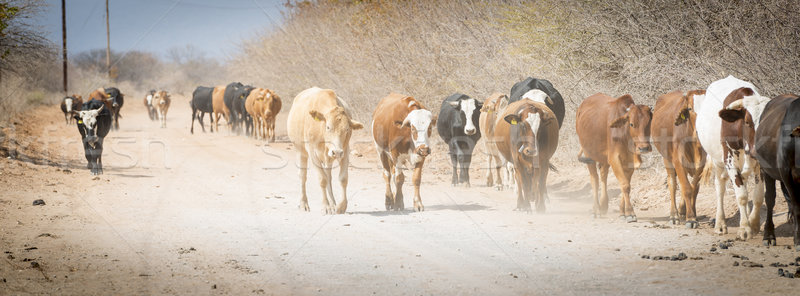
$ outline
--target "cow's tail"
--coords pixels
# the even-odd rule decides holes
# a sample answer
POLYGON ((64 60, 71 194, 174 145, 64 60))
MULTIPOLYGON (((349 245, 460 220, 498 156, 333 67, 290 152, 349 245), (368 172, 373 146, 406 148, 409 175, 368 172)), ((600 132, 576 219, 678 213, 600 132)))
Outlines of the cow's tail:
POLYGON ((712 161, 707 161, 700 176, 701 180, 702 181, 704 185, 710 185, 711 183, 713 178, 713 174, 714 166, 712 161))
POLYGON ((593 159, 583 156, 584 152, 582 148, 578 154, 578 161, 582 163, 589 164, 594 164, 595 162, 593 159))
POLYGON ((558 169, 551 163, 548 164, 550 171, 556 172, 554 173, 558 173, 558 169))

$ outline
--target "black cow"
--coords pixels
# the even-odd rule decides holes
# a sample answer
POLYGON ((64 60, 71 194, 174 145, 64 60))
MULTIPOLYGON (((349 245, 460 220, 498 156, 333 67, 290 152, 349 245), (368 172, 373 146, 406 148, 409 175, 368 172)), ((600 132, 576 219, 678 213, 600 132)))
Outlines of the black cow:
POLYGON ((787 94, 776 97, 769 101, 764 108, 755 136, 755 153, 761 167, 761 173, 765 183, 765 197, 767 212, 763 239, 765 245, 776 245, 776 238, 774 233, 773 212, 776 196, 775 180, 780 181, 782 190, 789 207, 789 217, 794 219, 794 241, 795 249, 800 251, 800 202, 800 165, 797 161, 800 157, 800 116, 800 101, 796 95, 787 94))
POLYGON ((231 126, 232 130, 238 134, 240 133, 242 122, 246 113, 244 106, 244 101, 246 98, 245 92, 248 92, 246 86, 239 82, 233 82, 226 86, 223 98, 225 106, 227 107, 230 113, 231 126))
POLYGON ((239 116, 239 127, 241 130, 241 125, 244 125, 246 135, 250 137, 253 127, 253 120, 249 113, 246 111, 245 104, 247 98, 251 92, 256 87, 245 85, 239 91, 238 96, 235 95, 235 98, 232 103, 233 110, 236 110, 239 116))
POLYGON ((451 161, 453 167, 452 186, 462 184, 469 187, 469 168, 471 161, 473 149, 481 136, 479 126, 480 111, 482 103, 463 94, 457 93, 446 98, 442 103, 438 117, 438 121, 437 130, 444 142, 448 144, 451 161), (458 170, 460 167, 460 175, 458 170))
POLYGON ((120 116, 120 111, 124 103, 124 95, 120 91, 120 90, 115 87, 109 87, 104 89, 108 99, 111 103, 112 110, 113 114, 113 128, 118 131, 119 125, 118 120, 120 116))
POLYGON ((91 171, 92 175, 98 175, 103 173, 102 166, 102 158, 103 142, 112 125, 112 114, 111 103, 97 100, 91 100, 83 104, 82 110, 77 113, 74 118, 77 119, 77 127, 81 135, 82 141, 85 151, 85 156, 88 162, 87 166, 91 171))
POLYGON ((511 90, 509 100, 509 104, 520 100, 525 94, 534 89, 542 90, 551 100, 545 100, 540 103, 545 103, 550 110, 552 110, 558 121, 559 127, 561 127, 565 114, 565 107, 563 98, 561 95, 548 80, 529 77, 524 80, 514 84, 511 90))
POLYGON ((211 123, 210 128, 211 132, 214 132, 214 126, 213 122, 214 118, 213 114, 212 95, 214 88, 210 87, 198 86, 193 92, 192 101, 191 99, 190 105, 192 109, 192 122, 191 126, 190 131, 193 135, 193 125, 196 118, 199 122, 204 133, 205 131, 203 121, 205 113, 209 113, 211 123), (199 110, 200 114, 198 116, 197 114, 199 110))

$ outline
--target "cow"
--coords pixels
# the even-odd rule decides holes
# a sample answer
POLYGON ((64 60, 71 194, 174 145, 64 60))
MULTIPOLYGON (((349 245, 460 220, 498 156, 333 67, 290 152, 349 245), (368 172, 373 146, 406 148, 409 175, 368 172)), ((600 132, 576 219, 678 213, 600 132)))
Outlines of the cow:
POLYGON ((275 120, 281 108, 281 99, 269 89, 256 88, 251 91, 246 100, 245 107, 253 122, 254 136, 257 139, 263 139, 267 141, 275 141, 275 120))
POLYGON ((442 103, 438 116, 439 123, 437 130, 440 136, 449 148, 449 153, 453 170, 451 186, 462 185, 470 188, 469 173, 469 169, 471 162, 473 150, 481 136, 479 128, 480 110, 482 107, 482 103, 464 94, 456 93, 446 98, 442 103))
POLYGON ((192 121, 190 131, 193 135, 193 126, 196 118, 199 122, 204 133, 205 131, 203 121, 204 114, 209 112, 210 124, 210 129, 212 133, 214 130, 214 110, 212 102, 212 94, 215 88, 211 87, 198 86, 193 92, 191 101, 189 102, 192 109, 192 121))
POLYGON ((497 139, 496 145, 503 158, 512 163, 515 170, 517 201, 517 210, 531 212, 531 201, 535 202, 536 211, 543 214, 546 209, 545 202, 547 195, 546 183, 548 172, 550 168, 550 159, 555 152, 558 145, 559 129, 557 117, 545 104, 529 100, 520 100, 509 104, 503 113, 497 118, 494 135, 497 139))
POLYGON ((226 108, 228 109, 231 127, 231 131, 238 134, 241 133, 242 126, 245 122, 247 118, 246 116, 245 103, 247 96, 254 87, 246 86, 239 82, 232 82, 226 86, 223 96, 223 100, 226 108))
POLYGON ((385 204, 386 210, 400 211, 404 209, 402 187, 405 177, 402 171, 406 163, 410 163, 414 168, 412 179, 414 187, 414 211, 423 211, 424 209, 419 192, 423 165, 426 158, 431 152, 429 140, 432 129, 436 124, 437 118, 418 101, 412 97, 395 93, 391 93, 380 101, 374 111, 372 124, 373 138, 384 172, 384 178, 386 186, 385 197, 385 204), (395 186, 395 195, 391 190, 392 181, 395 186))
POLYGON ((555 114, 558 119, 559 127, 562 125, 565 114, 565 107, 563 98, 561 95, 548 80, 529 77, 524 80, 516 83, 511 89, 509 99, 509 103, 515 102, 525 97, 532 98, 529 96, 525 96, 532 90, 539 90, 545 93, 549 100, 545 100, 544 102, 548 107, 555 114))
POLYGON ((212 92, 212 103, 213 115, 212 122, 213 127, 211 128, 219 132, 219 123, 220 117, 224 117, 227 125, 232 125, 230 117, 230 112, 224 101, 224 94, 227 86, 215 86, 212 92))
POLYGON ((82 101, 82 96, 75 94, 71 96, 67 96, 63 98, 60 107, 65 117, 66 124, 68 125, 72 123, 73 117, 77 112, 81 110, 83 102, 82 101))
POLYGON ((765 186, 766 220, 764 227, 763 241, 766 246, 776 245, 775 228, 773 220, 773 213, 776 196, 776 190, 775 181, 780 181, 782 190, 789 206, 789 216, 794 218, 794 245, 796 251, 800 251, 800 223, 796 222, 800 216, 800 170, 797 161, 800 157, 796 147, 800 147, 800 100, 796 94, 785 94, 775 97, 763 105, 763 101, 753 97, 744 97, 741 104, 735 102, 727 107, 733 109, 740 109, 739 105, 753 114, 764 105, 754 136, 755 148, 755 156, 759 163, 765 186))
POLYGON ((318 170, 323 198, 323 206, 326 214, 344 214, 347 208, 347 188, 350 148, 349 143, 352 132, 363 128, 363 124, 352 119, 345 102, 332 90, 313 87, 301 92, 295 97, 287 118, 287 129, 289 138, 297 151, 297 157, 302 194, 300 209, 310 211, 306 191, 308 161, 310 156, 313 166, 318 170), (332 187, 332 170, 334 162, 338 162, 339 170, 339 179, 342 190, 342 199, 338 206, 334 198, 332 187))
POLYGON ((687 228, 693 229, 698 227, 696 216, 696 200, 705 163, 706 155, 698 139, 695 129, 696 114, 693 108, 694 104, 694 98, 705 94, 705 90, 693 90, 686 93, 679 91, 674 91, 663 95, 658 98, 654 107, 650 133, 655 147, 662 156, 668 179, 668 186, 671 205, 669 222, 676 225, 683 219, 687 228), (680 185, 681 195, 680 206, 676 207, 676 193, 677 187, 676 178, 680 185), (692 178, 690 183, 688 176, 692 178))
POLYGON ((113 127, 114 130, 119 130, 119 125, 120 111, 123 106, 124 102, 124 95, 120 91, 120 90, 114 87, 103 88, 106 95, 106 100, 111 102, 113 116, 114 120, 113 127))
POLYGON ((497 149, 496 143, 498 139, 494 134, 495 127, 497 118, 505 109, 508 103, 508 96, 501 93, 494 93, 485 100, 480 111, 479 125, 479 129, 484 139, 483 144, 488 157, 487 187, 495 186, 495 189, 502 190, 505 188, 510 188, 510 184, 514 181, 507 162, 497 149), (505 179, 501 175, 501 171, 505 174, 505 179), (493 171, 497 173, 493 179, 493 171), (505 186, 502 180, 506 180, 505 186))
POLYGON ((150 90, 145 97, 143 101, 144 104, 148 112, 148 115, 152 122, 158 119, 157 114, 154 108, 152 102, 154 94, 155 96, 156 90, 150 90))
POLYGON ((750 156, 754 136, 753 121, 753 116, 741 110, 736 110, 735 113, 743 113, 744 115, 732 122, 721 118, 726 112, 721 112, 727 106, 733 102, 746 96, 757 95, 757 90, 751 83, 740 80, 732 76, 711 83, 706 90, 706 96, 695 96, 694 108, 697 112, 696 127, 698 138, 707 155, 707 168, 714 177, 717 197, 717 209, 714 230, 720 234, 727 233, 724 210, 725 181, 731 180, 738 203, 740 218, 738 237, 745 240, 758 233, 760 226, 760 209, 764 200, 764 185, 758 177, 757 161, 750 156), (753 191, 753 211, 749 211, 748 201, 747 178, 755 172, 755 187, 753 191))
POLYGON ((167 92, 162 90, 155 93, 155 94, 152 100, 154 110, 155 109, 162 128, 166 128, 166 118, 167 114, 171 101, 171 96, 167 92))
POLYGON ((641 166, 641 154, 651 152, 650 135, 650 128, 652 115, 651 108, 645 105, 637 105, 629 94, 615 98, 602 93, 597 93, 586 98, 577 109, 576 118, 576 129, 581 147, 578 157, 579 161, 587 164, 591 180, 594 204, 593 211, 595 217, 606 215, 608 210, 607 177, 610 166, 621 187, 620 216, 628 222, 636 222, 637 220, 630 198, 630 183, 633 171, 641 166), (600 182, 598 189, 598 177, 600 182))
POLYGON ((233 101, 233 107, 239 115, 239 124, 240 124, 239 128, 240 130, 244 129, 246 136, 253 136, 254 129, 254 124, 253 119, 250 114, 246 112, 245 106, 247 98, 251 92, 256 88, 251 86, 247 85, 241 90, 241 95, 239 99, 233 101), (244 125, 244 127, 240 126, 244 125))
POLYGON ((103 173, 102 160, 103 142, 111 127, 112 123, 112 109, 110 101, 90 100, 82 105, 82 109, 73 117, 77 120, 76 125, 80 133, 85 152, 85 156, 88 162, 87 166, 91 171, 91 175, 99 175, 103 173))

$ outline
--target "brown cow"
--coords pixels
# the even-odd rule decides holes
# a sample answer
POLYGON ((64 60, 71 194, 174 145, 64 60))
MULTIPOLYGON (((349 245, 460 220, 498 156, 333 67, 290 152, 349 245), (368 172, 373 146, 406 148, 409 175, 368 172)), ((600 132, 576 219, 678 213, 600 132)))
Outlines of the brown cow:
POLYGON ((698 224, 696 220, 696 200, 702 173, 705 163, 706 154, 699 141, 695 128, 696 114, 693 109, 695 95, 705 95, 705 90, 694 90, 687 93, 679 91, 674 91, 659 97, 655 105, 652 118, 651 133, 656 148, 662 156, 668 179, 668 184, 671 204, 670 217, 670 222, 676 225, 685 218, 687 228, 697 228, 698 224), (680 185, 682 196, 680 207, 676 207, 676 178, 680 185), (691 183, 687 177, 692 176, 691 183))
POLYGON ((581 147, 579 155, 579 161, 586 163, 590 174, 594 201, 593 211, 595 216, 606 214, 608 209, 607 180, 609 165, 621 185, 622 197, 620 204, 620 215, 630 222, 637 221, 630 199, 630 182, 633 171, 641 165, 641 154, 651 151, 650 138, 650 126, 652 115, 650 107, 643 105, 636 105, 630 95, 624 95, 618 98, 613 98, 605 94, 597 93, 585 99, 579 106, 576 116, 576 129, 581 147), (599 168, 600 194, 598 199, 598 170, 599 168))
POLYGON ((88 97, 87 102, 93 100, 95 100, 103 102, 105 106, 109 110, 113 110, 112 104, 110 100, 108 100, 108 96, 105 91, 105 89, 101 87, 91 92, 88 97))
POLYGON ((308 162, 309 156, 320 175, 320 185, 323 195, 323 205, 327 214, 341 214, 345 212, 347 207, 347 189, 350 148, 349 143, 352 131, 364 128, 362 123, 352 120, 344 102, 332 90, 313 87, 303 91, 296 96, 288 115, 287 124, 288 135, 298 153, 297 154, 301 184, 302 196, 300 208, 309 211, 306 189, 308 162), (342 189, 342 201, 337 205, 333 195, 331 170, 337 160, 339 167, 339 178, 342 189))
POLYGON ((74 116, 79 111, 81 111, 82 107, 82 96, 75 94, 71 95, 73 96, 68 96, 63 98, 60 107, 65 117, 66 124, 71 124, 74 116))
POLYGON ((162 90, 163 91, 156 92, 152 100, 152 105, 156 112, 158 118, 161 124, 161 128, 166 128, 166 117, 171 101, 171 96, 167 92, 162 90))
POLYGON ((508 96, 501 93, 494 93, 485 100, 480 114, 479 125, 482 134, 484 138, 484 148, 488 156, 487 188, 494 184, 497 190, 501 190, 505 187, 509 188, 513 180, 507 165, 507 161, 505 160, 497 149, 496 143, 498 140, 494 133, 495 126, 499 113, 503 112, 508 104, 508 96), (503 179, 501 175, 501 171, 505 173, 505 178, 506 182, 504 187, 503 179), (496 173, 493 179, 493 169, 496 173))
POLYGON ((515 169, 515 177, 517 185, 517 210, 531 211, 530 201, 535 202, 537 212, 545 213, 546 183, 547 177, 550 166, 550 159, 555 152, 558 145, 559 123, 555 115, 545 104, 529 100, 522 100, 509 104, 504 113, 497 118, 494 134, 497 140, 496 145, 503 158, 510 161, 515 169))
POLYGON ((414 209, 419 212, 424 210, 419 191, 422 169, 426 156, 430 154, 430 145, 428 140, 432 129, 436 123, 436 117, 413 97, 392 93, 380 101, 373 114, 373 137, 384 171, 384 177, 386 185, 385 198, 385 204, 386 210, 403 210, 404 207, 402 189, 405 177, 402 170, 406 162, 415 167, 412 178, 414 188, 414 209), (392 175, 394 179, 396 194, 392 193, 391 189, 392 175))
POLYGON ((213 122, 213 129, 219 131, 218 126, 220 117, 224 117, 227 125, 231 125, 230 116, 230 112, 224 102, 224 95, 226 87, 225 85, 214 87, 212 94, 212 102, 213 112, 212 116, 213 122))
POLYGON ((262 139, 275 142, 275 120, 282 106, 281 100, 272 90, 260 88, 254 88, 246 98, 245 105, 246 112, 252 117, 254 126, 254 135, 256 139, 262 139))

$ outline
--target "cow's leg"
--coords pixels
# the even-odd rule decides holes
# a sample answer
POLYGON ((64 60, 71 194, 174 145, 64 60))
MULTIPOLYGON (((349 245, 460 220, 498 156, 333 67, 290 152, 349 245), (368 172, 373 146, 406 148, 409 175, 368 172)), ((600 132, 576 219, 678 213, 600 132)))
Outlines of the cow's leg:
MULTIPOLYGON (((405 177, 402 170, 402 164, 399 160, 394 163, 394 173, 395 193, 393 201, 393 210, 400 211, 404 210, 404 205, 402 189, 405 177)), ((398 159, 397 156, 394 156, 393 159, 398 159)))
POLYGON ((549 167, 547 164, 538 168, 534 168, 534 177, 533 181, 535 186, 532 188, 535 195, 535 206, 537 213, 544 213, 546 210, 545 200, 546 196, 546 180, 549 167))
POLYGON ((484 150, 486 151, 487 157, 487 166, 486 187, 490 187, 494 185, 493 174, 493 170, 495 169, 492 165, 493 161, 495 161, 494 157, 489 150, 486 143, 484 143, 484 150))
POLYGON ((454 150, 456 149, 453 144, 450 144, 450 150, 449 154, 451 162, 452 167, 451 186, 455 186, 458 185, 458 156, 456 151, 454 150))
POLYGON ((470 167, 472 155, 472 151, 468 149, 463 149, 463 153, 460 157, 460 171, 461 169, 460 176, 460 183, 463 183, 466 187, 470 187, 469 167, 470 167))
POLYGON ((529 180, 524 180, 522 176, 526 175, 524 166, 515 168, 518 170, 514 176, 517 184, 515 191, 517 194, 517 205, 515 210, 522 211, 530 213, 531 209, 529 196, 526 196, 531 194, 530 182, 533 182, 533 177, 529 180))
POLYGON ((600 214, 600 207, 598 193, 598 183, 597 164, 591 163, 586 165, 590 175, 590 181, 592 189, 593 205, 593 215, 596 219, 600 214))
POLYGON ((727 174, 723 168, 719 168, 715 164, 713 170, 714 170, 715 186, 717 197, 716 207, 717 206, 715 221, 715 225, 714 228, 716 233, 721 234, 728 234, 725 218, 724 207, 724 197, 726 189, 725 181, 727 183, 727 174))
MULTIPOLYGON (((764 246, 776 246, 776 237, 774 231, 775 228, 773 220, 773 215, 774 207, 775 203, 776 193, 775 179, 773 179, 765 173, 762 173, 762 176, 765 187, 766 216, 766 221, 764 227, 763 240, 764 246)), ((785 185, 781 184, 784 188, 785 190, 785 185)))
POLYGON ((319 167, 319 172, 322 174, 320 187, 322 187, 322 191, 327 193, 323 195, 324 200, 323 205, 326 209, 326 214, 335 214, 336 210, 336 203, 332 188, 333 179, 332 178, 332 168, 329 166, 325 166, 321 165, 316 167, 319 167))
MULTIPOLYGON (((197 109, 193 108, 192 111, 191 120, 192 120, 190 129, 190 133, 193 134, 193 128, 197 113, 197 109)), ((201 124, 202 126, 202 122, 201 120, 201 124)))
POLYGON ((424 158, 415 164, 412 180, 414 187, 414 209, 419 212, 424 211, 424 207, 421 200, 420 192, 421 178, 422 170, 424 162, 424 158))
POLYGON ((392 174, 393 169, 393 165, 387 153, 383 152, 381 148, 376 146, 383 169, 383 175, 385 182, 385 207, 388 212, 393 207, 394 203, 394 195, 391 190, 392 174))
POLYGON ((347 194, 348 177, 349 161, 349 151, 345 151, 339 163, 339 179, 341 187, 342 193, 342 199, 336 207, 336 214, 344 214, 346 211, 348 203, 347 194))
POLYGON ((753 207, 750 212, 749 221, 753 237, 754 236, 759 233, 761 224, 760 217, 760 211, 764 203, 764 197, 765 189, 763 181, 760 177, 760 168, 757 164, 754 170, 755 174, 751 174, 754 178, 754 187, 752 191, 752 197, 753 207))
POLYGON ((696 171, 692 179, 690 184, 688 181, 688 174, 685 173, 687 177, 687 183, 689 187, 684 191, 682 184, 682 193, 684 194, 685 204, 685 211, 686 227, 692 229, 698 228, 699 224, 697 221, 696 212, 696 204, 697 196, 699 192, 699 185, 701 178, 702 170, 696 171))
POLYGON ((503 181, 507 182, 509 181, 507 177, 503 178, 501 173, 505 170, 505 166, 503 165, 502 164, 501 158, 495 155, 491 155, 490 158, 492 158, 494 162, 495 165, 493 169, 495 170, 495 188, 499 191, 504 189, 503 181))
POLYGON ((609 201, 607 189, 608 172, 609 172, 610 165, 606 164, 602 164, 598 163, 597 165, 599 172, 599 193, 598 191, 599 197, 599 214, 604 217, 608 212, 609 201))
MULTIPOLYGON (((680 219, 676 203, 676 168, 674 168, 671 162, 664 158, 664 162, 665 168, 667 175, 667 181, 669 193, 670 201, 670 216, 669 220, 671 224, 675 225, 679 225, 680 219)), ((681 186, 682 191, 685 191, 686 186, 681 186)))
MULTIPOLYGON (((301 198, 300 209, 306 211, 306 212, 310 211, 307 195, 306 186, 308 166, 308 157, 307 153, 302 146, 297 146, 298 148, 297 158, 299 169, 298 171, 301 185, 301 198)), ((322 178, 322 176, 319 177, 322 178)))
POLYGON ((611 166, 620 186, 621 191, 620 212, 620 217, 625 219, 628 222, 636 222, 637 218, 634 212, 630 199, 630 183, 633 172, 633 168, 625 166, 621 160, 617 159, 611 166))
POLYGON ((749 220, 748 201, 748 197, 747 186, 743 177, 735 165, 726 165, 728 175, 731 179, 737 201, 739 212, 740 222, 737 234, 740 239, 745 240, 752 238, 753 235, 749 220))

